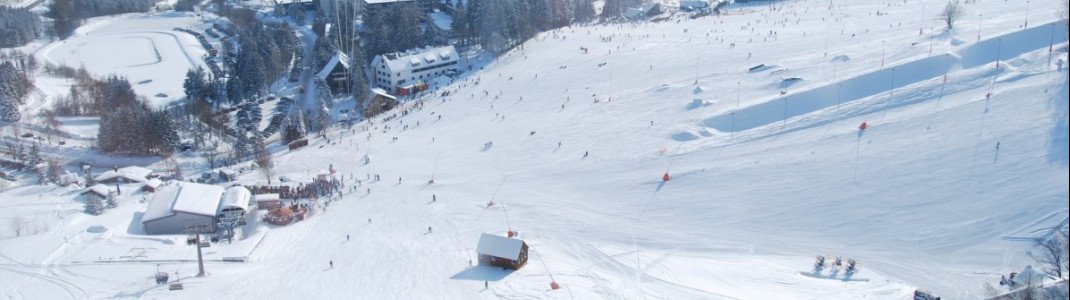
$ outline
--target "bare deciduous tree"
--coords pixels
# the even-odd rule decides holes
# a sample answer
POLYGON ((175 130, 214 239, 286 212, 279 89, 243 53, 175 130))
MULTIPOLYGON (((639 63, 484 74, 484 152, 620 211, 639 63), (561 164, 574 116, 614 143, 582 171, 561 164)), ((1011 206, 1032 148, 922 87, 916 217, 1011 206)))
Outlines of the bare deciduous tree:
POLYGON ((1028 252, 1030 256, 1043 266, 1042 269, 1046 274, 1062 279, 1067 267, 1067 250, 1066 233, 1057 229, 1058 233, 1049 238, 1035 238, 1033 241, 1034 249, 1028 252))
POLYGON ((269 185, 271 184, 271 178, 273 177, 274 169, 273 171, 274 166, 271 155, 262 141, 257 141, 254 146, 255 148, 254 155, 255 153, 255 162, 259 168, 259 170, 263 175, 266 179, 269 185))
POLYGON ((24 222, 22 218, 20 217, 13 217, 15 218, 10 218, 9 225, 11 230, 15 231, 16 236, 21 236, 21 235, 24 231, 24 222))
POLYGON ((963 8, 958 0, 953 0, 948 3, 943 10, 940 15, 940 19, 944 21, 947 25, 947 29, 950 30, 953 28, 955 22, 960 19, 963 13, 963 8))

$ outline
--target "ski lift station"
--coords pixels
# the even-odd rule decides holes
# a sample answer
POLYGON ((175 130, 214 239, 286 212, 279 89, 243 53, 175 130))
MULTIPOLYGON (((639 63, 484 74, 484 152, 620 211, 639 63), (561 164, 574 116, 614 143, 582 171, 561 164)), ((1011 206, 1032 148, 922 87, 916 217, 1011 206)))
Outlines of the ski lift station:
POLYGON ((211 232, 215 230, 219 215, 228 214, 237 211, 244 216, 250 202, 251 194, 248 190, 240 186, 232 187, 226 190, 218 186, 186 182, 174 182, 160 188, 154 195, 142 217, 141 222, 146 234, 154 235, 161 234, 185 234, 194 227, 205 232, 211 232))

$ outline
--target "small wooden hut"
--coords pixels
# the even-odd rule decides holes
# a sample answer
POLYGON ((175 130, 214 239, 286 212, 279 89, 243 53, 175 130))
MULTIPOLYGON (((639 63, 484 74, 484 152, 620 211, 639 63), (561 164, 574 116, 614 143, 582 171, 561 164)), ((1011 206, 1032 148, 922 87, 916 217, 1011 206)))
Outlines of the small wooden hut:
POLYGON ((523 240, 495 235, 487 234, 482 234, 478 243, 477 250, 480 265, 489 265, 516 270, 521 268, 526 264, 528 257, 528 246, 523 240))

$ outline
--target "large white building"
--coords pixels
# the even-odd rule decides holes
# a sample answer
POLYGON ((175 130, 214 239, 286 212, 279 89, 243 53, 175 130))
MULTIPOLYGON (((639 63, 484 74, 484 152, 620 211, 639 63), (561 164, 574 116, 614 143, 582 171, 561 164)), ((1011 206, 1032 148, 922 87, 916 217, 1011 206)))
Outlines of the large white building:
POLYGON ((427 89, 431 80, 438 77, 452 75, 458 72, 460 57, 453 46, 419 48, 402 52, 389 53, 376 56, 372 61, 373 77, 372 87, 378 87, 397 95, 406 95, 410 93, 427 89))
POLYGON ((219 219, 232 216, 242 218, 250 205, 251 193, 243 187, 237 186, 226 189, 218 186, 186 182, 173 182, 158 189, 142 216, 141 221, 146 234, 179 234, 190 233, 191 228, 203 233, 214 232, 219 219))

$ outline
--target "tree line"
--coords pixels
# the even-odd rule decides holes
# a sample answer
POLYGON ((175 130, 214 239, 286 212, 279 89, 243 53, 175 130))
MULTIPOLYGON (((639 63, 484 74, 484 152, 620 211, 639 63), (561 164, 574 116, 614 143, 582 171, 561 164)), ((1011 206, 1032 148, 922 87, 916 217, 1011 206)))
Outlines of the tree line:
POLYGON ((34 88, 32 79, 28 73, 18 69, 12 61, 5 61, 0 64, 0 121, 5 122, 16 122, 22 117, 18 107, 23 103, 23 98, 34 88))
POLYGON ((100 116, 100 122, 97 138, 97 145, 101 151, 107 153, 129 155, 152 155, 167 156, 173 153, 179 142, 178 130, 171 116, 167 111, 150 107, 145 98, 136 94, 126 78, 115 75, 111 75, 101 79, 96 78, 83 68, 72 71, 67 67, 45 67, 46 71, 51 70, 58 75, 70 75, 74 82, 71 87, 69 96, 55 98, 52 109, 48 112, 61 116, 100 116))
MULTIPOLYGON (((591 0, 471 0, 457 2, 454 7, 452 32, 461 45, 479 45, 485 50, 500 53, 512 48, 535 36, 538 32, 592 21, 597 17, 591 0)), ((609 9, 603 12, 602 17, 606 19, 619 19, 624 8, 639 4, 637 0, 607 0, 606 5, 609 9)))
POLYGON ((53 19, 52 33, 62 39, 70 36, 81 23, 85 19, 93 17, 135 12, 146 12, 150 10, 157 1, 155 0, 53 0, 48 7, 48 12, 47 16, 53 19))
POLYGON ((229 19, 236 29, 236 39, 230 39, 224 40, 222 55, 228 70, 229 77, 226 82, 225 99, 214 99, 216 104, 228 104, 237 105, 247 100, 257 96, 288 71, 293 60, 298 44, 296 35, 286 24, 265 24, 255 17, 255 12, 249 9, 241 8, 231 8, 221 10, 222 15, 229 19))
POLYGON ((112 75, 102 81, 104 97, 97 100, 109 108, 101 112, 99 129, 97 138, 100 150, 107 153, 130 155, 151 155, 170 156, 180 141, 174 122, 166 111, 150 108, 143 97, 138 97, 134 92, 127 78, 112 75))
POLYGON ((21 46, 39 37, 43 31, 42 24, 38 15, 24 8, 14 8, 6 6, 0 6, 0 47, 16 47, 21 46))

